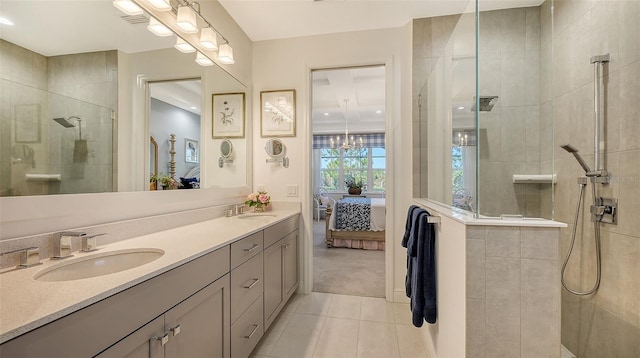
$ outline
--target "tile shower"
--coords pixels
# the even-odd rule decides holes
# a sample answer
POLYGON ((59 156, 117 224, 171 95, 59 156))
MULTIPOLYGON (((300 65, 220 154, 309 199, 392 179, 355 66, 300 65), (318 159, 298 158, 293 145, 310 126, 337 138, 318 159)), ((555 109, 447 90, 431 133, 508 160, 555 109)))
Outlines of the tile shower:
MULTIPOLYGON (((491 112, 481 112, 478 143, 480 150, 478 195, 481 215, 519 214, 528 217, 543 217, 567 223, 568 227, 560 230, 558 254, 561 262, 550 262, 557 287, 561 294, 561 340, 563 345, 578 357, 640 357, 640 240, 640 168, 640 111, 637 104, 640 100, 640 1, 554 1, 548 0, 535 7, 479 12, 479 86, 481 95, 498 95, 499 99, 491 112), (568 248, 578 192, 576 178, 585 174, 572 156, 558 147, 569 142, 579 148, 588 163, 593 163, 594 77, 590 57, 610 53, 611 61, 604 69, 602 81, 603 160, 611 176, 611 184, 598 186, 597 196, 619 198, 619 220, 617 225, 601 224, 602 264, 602 283, 597 293, 584 297, 573 296, 560 286, 559 270, 568 248), (538 174, 556 174, 556 184, 512 184, 511 177, 517 171, 538 174)), ((457 15, 414 20, 413 31, 414 100, 439 60, 444 46, 462 26, 463 17, 457 15)), ((579 217, 577 244, 568 266, 566 279, 571 286, 583 290, 590 288, 595 278, 594 234, 587 204, 579 217)), ((428 137, 428 126, 414 104, 414 196, 419 197, 430 183, 422 173, 433 158, 422 138, 428 137)), ((491 272, 488 262, 503 265, 516 260, 512 257, 498 258, 487 253, 480 271, 487 275, 491 272)), ((526 326, 522 322, 513 326, 523 339, 519 342, 522 356, 536 356, 536 352, 526 349, 526 326)), ((467 240, 467 264, 480 261, 478 252, 468 249, 481 241, 467 240)), ((467 348, 467 356, 490 356, 490 351, 478 350, 473 345, 467 348)), ((481 297, 468 297, 471 305, 488 314, 481 297)), ((520 269, 526 265, 541 259, 521 256, 520 269)), ((592 200, 589 188, 584 201, 589 204, 592 200)))
POLYGON ((47 57, 0 39, 1 84, 2 88, 0 96, 2 103, 0 118, 0 196, 36 195, 115 191, 113 177, 113 131, 117 99, 117 51, 108 51, 47 57), (67 123, 66 127, 61 125, 53 118, 63 118, 67 123))

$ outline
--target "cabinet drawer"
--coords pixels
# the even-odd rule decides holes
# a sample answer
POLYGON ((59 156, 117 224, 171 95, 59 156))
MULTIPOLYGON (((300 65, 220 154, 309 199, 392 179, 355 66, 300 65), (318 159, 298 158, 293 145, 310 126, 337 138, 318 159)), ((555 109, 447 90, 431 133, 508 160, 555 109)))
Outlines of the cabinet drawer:
POLYGON ((249 259, 253 257, 257 254, 263 251, 263 231, 260 231, 231 244, 231 269, 233 269, 249 259))
POLYGON ((238 267, 231 272, 231 322, 236 321, 241 314, 254 302, 256 298, 262 294, 263 290, 263 251, 248 261, 238 267))
POLYGON ((290 233, 298 229, 299 219, 298 215, 294 216, 276 224, 265 229, 264 232, 264 247, 266 248, 270 246, 290 233))
POLYGON ((257 344, 260 340, 264 333, 263 322, 263 303, 262 296, 259 296, 231 327, 231 354, 233 358, 245 358, 249 356, 257 344))

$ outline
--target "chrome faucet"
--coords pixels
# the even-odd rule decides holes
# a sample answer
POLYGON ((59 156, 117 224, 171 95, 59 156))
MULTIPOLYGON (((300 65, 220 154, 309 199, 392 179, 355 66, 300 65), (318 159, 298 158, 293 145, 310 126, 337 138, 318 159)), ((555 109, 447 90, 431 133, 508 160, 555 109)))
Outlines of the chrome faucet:
POLYGON ((239 215, 244 213, 245 204, 240 204, 235 206, 235 215, 239 215))
POLYGON ((99 236, 105 235, 105 233, 99 233, 101 234, 82 235, 81 237, 82 243, 82 247, 81 251, 84 252, 90 252, 98 250, 97 245, 97 239, 95 239, 99 236))
POLYGON ((19 265, 16 267, 22 268, 26 268, 38 265, 41 265, 39 254, 39 247, 29 247, 27 248, 18 249, 0 253, 2 255, 20 252, 21 253, 19 265))
POLYGON ((87 235, 83 232, 61 232, 54 234, 54 242, 53 255, 52 259, 62 259, 72 257, 72 237, 82 237, 87 235))

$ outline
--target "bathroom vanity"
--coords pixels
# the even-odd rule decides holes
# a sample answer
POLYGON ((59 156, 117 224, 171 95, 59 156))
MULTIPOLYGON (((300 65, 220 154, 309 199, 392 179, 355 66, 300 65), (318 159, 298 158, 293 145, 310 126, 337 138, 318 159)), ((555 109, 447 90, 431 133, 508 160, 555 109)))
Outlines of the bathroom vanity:
POLYGON ((38 280, 45 273, 64 265, 64 261, 45 260, 43 265, 0 274, 1 292, 0 357, 184 357, 201 356, 224 357, 247 357, 298 286, 297 263, 297 246, 299 226, 299 210, 280 210, 260 215, 248 214, 211 220, 112 243, 93 253, 75 253, 75 259, 141 248, 151 248, 165 252, 162 256, 146 264, 116 273, 82 279, 51 281, 38 280))

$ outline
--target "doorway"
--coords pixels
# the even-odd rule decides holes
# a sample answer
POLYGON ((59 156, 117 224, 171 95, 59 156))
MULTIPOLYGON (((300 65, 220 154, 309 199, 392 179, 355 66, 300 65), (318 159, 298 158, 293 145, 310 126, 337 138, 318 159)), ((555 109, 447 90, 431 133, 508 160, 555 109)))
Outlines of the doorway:
POLYGON ((386 78, 384 65, 312 70, 311 75, 311 125, 313 138, 312 145, 311 181, 313 209, 312 251, 313 259, 313 286, 311 291, 372 297, 385 297, 385 197, 387 181, 385 137, 386 119, 386 78))
POLYGON ((150 154, 149 158, 150 190, 171 189, 192 189, 199 188, 200 179, 201 143, 201 79, 190 79, 152 82, 148 82, 149 92, 149 114, 150 154), (158 184, 154 185, 154 174, 158 184))

